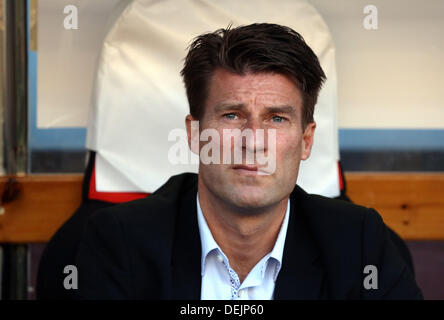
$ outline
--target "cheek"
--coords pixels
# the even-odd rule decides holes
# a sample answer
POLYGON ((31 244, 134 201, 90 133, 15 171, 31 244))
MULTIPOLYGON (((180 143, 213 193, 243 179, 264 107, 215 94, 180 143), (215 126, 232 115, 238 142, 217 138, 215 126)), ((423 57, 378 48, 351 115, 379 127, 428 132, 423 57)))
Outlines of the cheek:
POLYGON ((281 133, 276 135, 276 157, 277 163, 285 164, 288 163, 294 165, 295 161, 301 161, 301 153, 302 145, 301 136, 296 134, 292 135, 286 134, 281 133))

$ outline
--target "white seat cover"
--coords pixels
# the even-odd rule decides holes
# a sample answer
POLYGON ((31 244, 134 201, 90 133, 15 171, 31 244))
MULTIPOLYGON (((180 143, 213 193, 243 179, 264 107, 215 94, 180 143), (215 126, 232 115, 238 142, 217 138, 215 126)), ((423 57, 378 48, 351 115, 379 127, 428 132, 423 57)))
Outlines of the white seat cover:
POLYGON ((111 28, 104 42, 94 87, 87 134, 87 148, 97 151, 96 174, 97 191, 126 192, 152 192, 160 186, 172 175, 187 171, 197 172, 197 165, 173 165, 168 160, 168 151, 175 141, 168 141, 168 134, 175 128, 185 128, 185 117, 189 111, 184 88, 180 74, 187 48, 193 38, 200 34, 227 27, 231 23, 235 26, 259 22, 276 23, 289 26, 301 34, 319 58, 327 78, 320 95, 315 111, 316 130, 314 147, 310 159, 302 162, 298 183, 306 191, 332 197, 339 195, 339 182, 337 162, 339 158, 337 119, 337 85, 335 63, 335 50, 328 28, 319 13, 307 1, 283 0, 198 0, 165 0, 161 1, 147 0, 133 0, 126 8, 111 28))

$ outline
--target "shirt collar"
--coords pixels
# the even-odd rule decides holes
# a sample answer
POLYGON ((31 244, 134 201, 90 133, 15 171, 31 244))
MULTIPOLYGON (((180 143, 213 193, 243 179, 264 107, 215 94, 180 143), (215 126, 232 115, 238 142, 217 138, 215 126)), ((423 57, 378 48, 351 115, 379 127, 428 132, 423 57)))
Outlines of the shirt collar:
POLYGON ((201 261, 201 268, 202 276, 204 273, 205 260, 207 256, 212 250, 217 249, 221 251, 220 248, 214 239, 204 217, 201 209, 198 194, 197 197, 197 214, 199 231, 200 235, 202 252, 201 261))
MULTIPOLYGON (((205 219, 202 211, 200 205, 198 194, 197 195, 197 214, 199 231, 200 235, 202 252, 201 259, 201 267, 202 277, 204 274, 205 261, 208 254, 215 249, 224 255, 224 254, 214 239, 205 219)), ((284 247, 288 226, 289 217, 290 211, 290 200, 288 200, 287 207, 284 219, 274 246, 272 250, 269 254, 269 258, 274 258, 277 262, 276 270, 274 276, 275 281, 280 270, 282 263, 283 253, 284 247)), ((268 259, 266 263, 268 264, 268 259)))
POLYGON ((290 209, 290 201, 288 198, 286 213, 283 221, 277 238, 274 246, 270 254, 270 257, 276 259, 277 263, 274 276, 274 280, 276 281, 277 276, 281 268, 285 241, 287 232, 289 219, 290 209))

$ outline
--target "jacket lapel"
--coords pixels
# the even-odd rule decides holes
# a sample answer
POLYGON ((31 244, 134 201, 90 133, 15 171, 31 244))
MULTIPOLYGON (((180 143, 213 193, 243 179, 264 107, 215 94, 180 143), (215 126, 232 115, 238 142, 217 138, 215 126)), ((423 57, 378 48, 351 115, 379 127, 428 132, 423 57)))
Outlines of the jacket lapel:
POLYGON ((175 237, 173 245, 172 258, 172 288, 171 299, 197 300, 200 299, 201 289, 201 244, 197 220, 197 205, 196 207, 197 183, 187 191, 183 190, 186 194, 180 200, 178 204, 178 213, 175 226, 175 237))
POLYGON ((275 300, 297 299, 320 299, 322 296, 324 273, 320 259, 319 252, 311 235, 309 230, 309 226, 305 215, 310 213, 304 211, 304 201, 308 195, 302 190, 297 185, 290 198, 290 217, 284 249, 282 265, 276 283, 274 297, 275 300))

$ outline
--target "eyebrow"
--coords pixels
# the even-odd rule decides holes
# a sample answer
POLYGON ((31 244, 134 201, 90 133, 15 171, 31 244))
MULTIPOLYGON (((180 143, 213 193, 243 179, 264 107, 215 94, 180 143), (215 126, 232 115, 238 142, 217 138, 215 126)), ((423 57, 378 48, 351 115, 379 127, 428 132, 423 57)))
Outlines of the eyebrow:
POLYGON ((218 112, 222 112, 228 110, 241 110, 245 108, 245 105, 242 103, 228 103, 222 102, 224 103, 217 104, 215 108, 215 111, 218 112))
MULTIPOLYGON (((296 115, 296 108, 292 106, 288 105, 280 105, 276 106, 273 106, 265 107, 267 113, 277 113, 292 114, 296 115)), ((229 110, 241 110, 245 109, 245 104, 243 103, 221 103, 217 105, 216 104, 215 111, 217 112, 221 112, 229 110)))
POLYGON ((274 106, 266 107, 267 112, 272 113, 277 113, 292 114, 296 115, 296 108, 288 105, 284 105, 280 106, 274 106))

